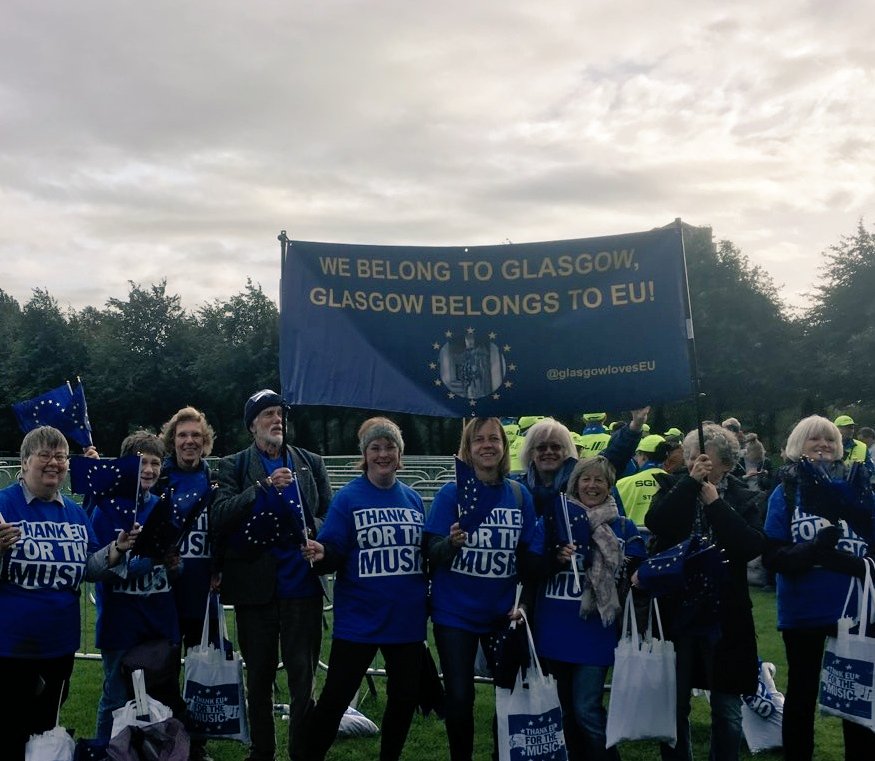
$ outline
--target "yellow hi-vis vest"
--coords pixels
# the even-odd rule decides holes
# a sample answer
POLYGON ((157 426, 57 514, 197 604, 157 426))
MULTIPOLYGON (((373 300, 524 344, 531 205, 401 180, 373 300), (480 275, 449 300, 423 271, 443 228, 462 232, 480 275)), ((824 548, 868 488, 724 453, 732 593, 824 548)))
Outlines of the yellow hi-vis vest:
POLYGON ((865 443, 854 438, 852 441, 852 445, 845 454, 843 460, 844 464, 849 464, 853 462, 866 462, 867 447, 865 443))
POLYGON ((591 457, 601 454, 607 446, 611 438, 609 433, 595 433, 591 434, 584 434, 580 436, 576 443, 577 446, 580 451, 580 459, 591 457))
POLYGON ((659 489, 659 485, 654 476, 658 473, 667 474, 664 469, 657 467, 652 467, 617 481, 616 488, 620 496, 627 516, 638 526, 644 526, 644 518, 650 507, 653 497, 659 489))
POLYGON ((520 453, 525 441, 525 436, 518 436, 509 444, 510 468, 510 472, 521 472, 524 470, 520 461, 520 453))

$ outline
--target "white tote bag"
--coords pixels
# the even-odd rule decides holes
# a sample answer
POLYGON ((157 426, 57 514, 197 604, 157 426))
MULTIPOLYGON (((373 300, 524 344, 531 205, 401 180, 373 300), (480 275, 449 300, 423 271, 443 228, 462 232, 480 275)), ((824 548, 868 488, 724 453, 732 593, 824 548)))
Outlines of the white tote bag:
POLYGON ((781 748, 783 744, 782 733, 784 696, 777 688, 774 682, 775 665, 768 662, 761 662, 756 695, 742 696, 742 728, 745 740, 751 753, 755 753, 774 748, 781 748))
POLYGON ((875 731, 875 636, 867 636, 867 624, 871 623, 875 609, 875 584, 873 580, 872 567, 875 563, 872 559, 865 558, 865 577, 862 583, 856 579, 851 580, 842 618, 837 623, 837 637, 828 637, 822 665, 819 703, 823 713, 840 717, 875 731), (856 590, 857 609, 855 617, 850 617, 848 607, 856 590))
POLYGON ((75 750, 75 743, 69 732, 59 725, 59 716, 65 683, 61 687, 58 708, 56 715, 56 726, 52 729, 39 734, 31 735, 25 747, 25 761, 73 761, 75 750))
POLYGON ((616 647, 606 728, 606 747, 611 747, 623 740, 655 739, 669 743, 673 747, 676 741, 676 660, 674 644, 664 638, 657 600, 651 599, 647 634, 643 638, 639 635, 630 592, 625 601, 621 639, 616 647), (654 639, 652 624, 655 616, 659 637, 654 639))
POLYGON ((187 716, 189 729, 193 736, 217 739, 231 739, 249 743, 249 732, 246 709, 242 660, 238 652, 226 654, 223 646, 228 636, 224 612, 217 596, 220 649, 209 643, 209 621, 210 605, 208 600, 200 644, 189 649, 185 659, 185 675, 183 693, 188 712, 187 716))
POLYGON ((113 722, 110 736, 114 738, 128 726, 143 727, 159 722, 172 717, 172 711, 169 707, 147 695, 145 685, 144 673, 142 669, 138 669, 132 672, 132 680, 135 699, 128 702, 123 706, 113 711, 113 722))
POLYGON ((520 669, 513 690, 496 687, 496 708, 499 761, 519 761, 547 758, 568 761, 562 722, 562 714, 555 680, 551 676, 545 675, 537 658, 530 628, 523 612, 527 631, 531 663, 524 680, 520 669))

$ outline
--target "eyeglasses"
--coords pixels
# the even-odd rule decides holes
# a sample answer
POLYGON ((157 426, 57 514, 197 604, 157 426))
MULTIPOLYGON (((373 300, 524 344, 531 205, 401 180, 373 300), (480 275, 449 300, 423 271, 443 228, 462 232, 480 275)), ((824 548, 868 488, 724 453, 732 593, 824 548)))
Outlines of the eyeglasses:
POLYGON ((45 451, 41 451, 34 454, 34 455, 42 464, 46 464, 53 460, 60 464, 66 463, 69 459, 68 454, 59 452, 55 453, 45 451))
POLYGON ((549 450, 552 452, 562 452, 562 445, 555 443, 543 443, 535 446, 535 450, 540 453, 543 453, 549 450))

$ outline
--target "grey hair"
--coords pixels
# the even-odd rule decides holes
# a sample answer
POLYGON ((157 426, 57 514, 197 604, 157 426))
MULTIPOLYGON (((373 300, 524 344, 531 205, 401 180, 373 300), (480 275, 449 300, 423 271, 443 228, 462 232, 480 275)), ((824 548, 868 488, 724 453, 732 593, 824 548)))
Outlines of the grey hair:
POLYGON ((594 471, 604 476, 607 480, 609 489, 613 488, 616 482, 616 472, 614 466, 604 456, 598 455, 599 456, 589 457, 579 460, 576 464, 569 478, 566 493, 574 499, 578 499, 577 490, 577 484, 581 477, 586 473, 594 471))
POLYGON ((805 443, 811 437, 823 436, 831 441, 833 445, 833 461, 843 460, 844 453, 841 433, 832 421, 819 415, 811 415, 801 420, 796 424, 788 437, 784 452, 786 458, 792 461, 797 461, 801 459, 805 443))
POLYGON ((561 453, 563 460, 572 457, 576 458, 577 451, 567 427, 552 417, 547 417, 531 426, 524 437, 524 442, 519 454, 520 464, 527 470, 532 461, 534 449, 537 445, 552 439, 557 441, 562 447, 561 453))
MULTIPOLYGON (((714 423, 703 424, 704 441, 706 449, 710 446, 724 465, 734 466, 739 456, 740 446, 737 438, 734 433, 714 423)), ((699 436, 698 429, 694 429, 687 434, 683 441, 684 460, 689 463, 701 454, 699 444, 699 436)))
POLYGON ((32 430, 25 435, 22 441, 20 451, 20 458, 23 463, 29 457, 39 451, 46 449, 61 449, 69 454, 69 447, 65 437, 58 429, 50 426, 41 426, 32 430))

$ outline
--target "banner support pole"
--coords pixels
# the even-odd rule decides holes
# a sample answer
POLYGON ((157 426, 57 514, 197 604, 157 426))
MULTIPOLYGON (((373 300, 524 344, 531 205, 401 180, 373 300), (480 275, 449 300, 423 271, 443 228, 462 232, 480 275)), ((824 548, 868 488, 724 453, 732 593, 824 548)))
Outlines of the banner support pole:
POLYGON ((679 216, 674 220, 679 234, 681 247, 683 267, 685 296, 685 315, 687 335, 689 350, 691 379, 693 388, 693 399, 699 443, 700 454, 704 454, 705 444, 704 446, 703 417, 701 407, 701 399, 704 395, 700 388, 700 378, 693 326, 692 312, 686 256, 684 243, 683 226, 682 220, 679 216))

